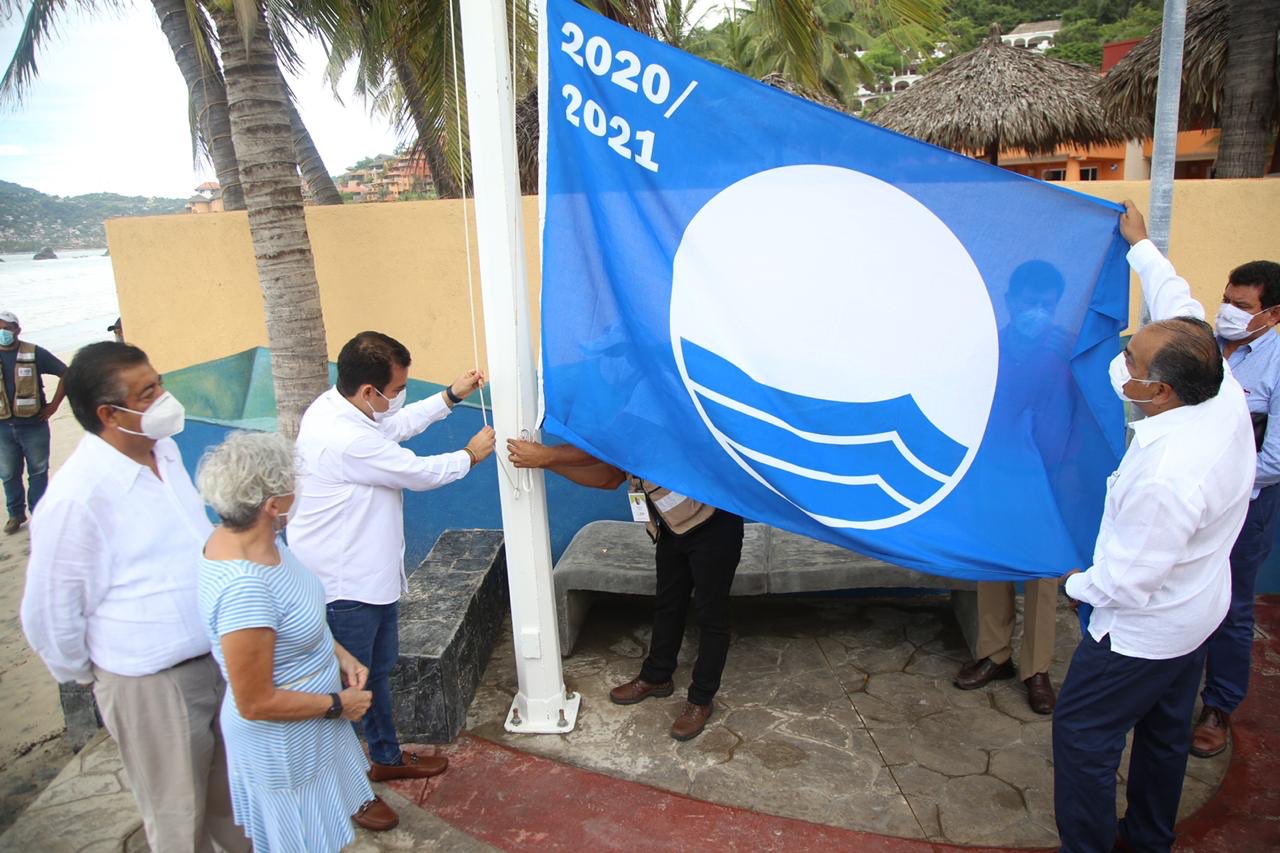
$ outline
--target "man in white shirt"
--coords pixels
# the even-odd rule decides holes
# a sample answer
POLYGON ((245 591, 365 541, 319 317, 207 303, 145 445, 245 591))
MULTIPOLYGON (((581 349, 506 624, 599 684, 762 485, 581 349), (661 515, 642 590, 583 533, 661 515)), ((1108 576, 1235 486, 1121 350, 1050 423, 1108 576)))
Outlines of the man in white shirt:
POLYGON ((225 686, 210 655, 210 645, 197 606, 198 557, 212 528, 171 435, 181 431, 185 415, 139 348, 105 341, 79 350, 63 378, 68 400, 86 434, 58 473, 36 511, 31 524, 31 554, 20 615, 27 639, 59 682, 91 683, 106 727, 117 741, 152 851, 210 851, 215 840, 225 851, 249 850, 249 843, 233 819, 218 714, 225 686))
POLYGON ((1153 322, 1137 333, 1111 367, 1111 382, 1122 399, 1133 402, 1146 417, 1133 423, 1134 438, 1109 485, 1092 567, 1067 576, 1066 595, 1093 608, 1087 630, 1072 659, 1055 712, 1053 731, 1056 818, 1063 851, 1110 851, 1118 838, 1134 850, 1170 850, 1191 738, 1191 717, 1205 658, 1205 642, 1225 616, 1231 596, 1230 551, 1245 520, 1257 458, 1244 392, 1224 363, 1202 306, 1191 297, 1189 287, 1148 239, 1142 217, 1128 201, 1119 230, 1132 247, 1127 259, 1140 278, 1153 322), (1135 733, 1127 780, 1127 809, 1117 831, 1115 816, 1115 773, 1130 729, 1135 733))
POLYGON ((328 621, 335 639, 370 669, 367 686, 374 698, 362 722, 371 758, 371 780, 432 777, 446 770, 447 759, 401 750, 393 721, 389 677, 398 660, 398 601, 405 588, 403 490, 426 491, 457 481, 494 451, 494 430, 486 425, 460 451, 421 457, 399 445, 448 415, 454 406, 483 384, 483 374, 469 370, 444 391, 425 400, 404 406, 411 354, 400 342, 378 332, 362 332, 342 347, 337 364, 337 384, 314 401, 303 416, 296 445, 300 463, 297 502, 287 530, 292 551, 325 585, 328 621))

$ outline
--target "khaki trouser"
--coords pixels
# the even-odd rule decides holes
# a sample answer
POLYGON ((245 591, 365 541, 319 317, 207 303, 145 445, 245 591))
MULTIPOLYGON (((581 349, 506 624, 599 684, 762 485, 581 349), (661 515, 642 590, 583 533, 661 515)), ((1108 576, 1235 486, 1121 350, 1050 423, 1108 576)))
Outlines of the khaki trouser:
POLYGON ((229 853, 251 850, 243 831, 235 825, 229 791, 226 758, 217 721, 225 685, 211 656, 207 655, 149 676, 134 677, 117 675, 94 667, 94 692, 106 726, 119 747, 132 792, 141 811, 150 848, 158 853, 211 853, 214 843, 229 853))
MULTIPOLYGON (((1037 673, 1047 672, 1052 661, 1055 643, 1055 627, 1058 581, 1054 578, 1029 580, 1025 582, 1024 623, 1023 640, 1018 669, 1020 678, 1025 679, 1037 673)), ((1015 623, 1015 585, 1010 582, 981 582, 977 584, 978 622, 977 659, 988 658, 999 665, 1012 657, 1011 641, 1015 623)))

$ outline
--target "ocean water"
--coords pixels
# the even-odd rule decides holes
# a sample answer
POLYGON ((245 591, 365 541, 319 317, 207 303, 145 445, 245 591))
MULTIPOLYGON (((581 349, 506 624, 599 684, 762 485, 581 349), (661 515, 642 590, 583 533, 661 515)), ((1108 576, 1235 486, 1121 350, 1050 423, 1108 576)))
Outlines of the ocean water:
POLYGON ((112 339, 112 334, 105 329, 117 319, 119 311, 111 259, 103 256, 104 249, 62 251, 56 260, 33 261, 32 253, 0 255, 0 311, 11 311, 19 318, 23 338, 67 359, 81 346, 95 341, 112 339))

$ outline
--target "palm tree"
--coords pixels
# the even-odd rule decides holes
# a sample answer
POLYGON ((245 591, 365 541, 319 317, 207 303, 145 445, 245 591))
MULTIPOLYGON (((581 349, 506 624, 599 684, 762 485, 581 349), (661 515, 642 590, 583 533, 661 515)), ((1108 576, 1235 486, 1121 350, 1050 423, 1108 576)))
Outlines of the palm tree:
POLYGON ((1228 0, 1229 20, 1225 78, 1222 99, 1222 135, 1214 175, 1223 178, 1263 176, 1266 170, 1268 144, 1276 141, 1276 159, 1280 163, 1280 142, 1276 135, 1276 123, 1280 113, 1280 86, 1277 79, 1280 26, 1280 0, 1228 0))
POLYGON ((327 346, 318 285, 303 209, 303 201, 290 120, 290 100, 284 85, 262 7, 254 0, 222 0, 209 8, 216 28, 226 86, 231 132, 240 168, 256 264, 263 294, 279 430, 294 437, 303 411, 328 385, 327 346))
POLYGON ((221 73, 211 59, 213 53, 203 15, 192 15, 185 0, 153 0, 153 7, 187 87, 190 107, 193 114, 192 138, 194 144, 203 144, 213 165, 221 191, 224 211, 243 210, 245 205, 230 129, 225 88, 221 73), (199 26, 198 31, 193 29, 193 22, 199 26))
MULTIPOLYGON (((1214 177, 1260 177, 1267 171, 1266 148, 1280 126, 1280 82, 1276 44, 1280 27, 1280 0, 1191 0, 1187 9, 1179 118, 1180 130, 1220 127, 1222 131, 1214 177)), ((1141 120, 1149 137, 1155 109, 1157 72, 1160 57, 1161 27, 1156 27, 1101 79, 1098 89, 1104 106, 1109 112, 1141 120)), ((1280 171, 1280 145, 1277 144, 1271 171, 1280 171)))
MULTIPOLYGON (((220 74, 200 58, 209 54, 207 33, 193 34, 191 22, 199 18, 190 14, 185 0, 153 0, 153 6, 188 89, 194 161, 199 161, 202 155, 210 158, 222 189, 225 210, 238 210, 244 207, 226 113, 225 94, 220 74)), ((19 104, 37 76, 37 57, 44 42, 53 33, 58 17, 73 8, 81 13, 92 14, 114 6, 107 0, 32 0, 26 12, 18 43, 0 85, 0 99, 19 104)), ((21 9, 22 4, 13 0, 4 0, 0 7, 7 16, 21 9)))
MULTIPOLYGON (((222 189, 224 210, 244 210, 244 203, 227 114, 225 84, 210 43, 208 19, 196 0, 152 0, 152 5, 187 86, 194 159, 209 158, 222 189)), ((0 100, 20 101, 37 75, 36 60, 40 47, 53 30, 57 17, 73 7, 79 12, 91 14, 116 7, 114 0, 32 0, 26 13, 18 45, 0 85, 0 100)), ((321 204, 341 203, 341 198, 295 108, 291 103, 298 162, 314 198, 321 204)), ((9 15, 23 5, 15 0, 0 0, 0 9, 9 15)))

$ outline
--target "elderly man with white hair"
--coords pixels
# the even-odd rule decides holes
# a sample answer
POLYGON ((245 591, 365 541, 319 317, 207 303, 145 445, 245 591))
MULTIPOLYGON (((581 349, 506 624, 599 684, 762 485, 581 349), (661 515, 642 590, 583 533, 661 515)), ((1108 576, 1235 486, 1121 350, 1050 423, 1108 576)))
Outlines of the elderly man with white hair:
POLYGON ((204 455, 197 471, 197 485, 222 522, 205 544, 199 579, 199 604, 215 657, 231 689, 224 698, 221 714, 235 817, 259 853, 272 850, 337 851, 355 839, 350 820, 370 830, 391 829, 397 822, 394 812, 373 794, 366 776, 368 765, 349 721, 360 719, 371 703, 367 668, 334 640, 326 621, 323 586, 278 539, 294 502, 295 465, 292 444, 279 434, 236 432, 204 455))

